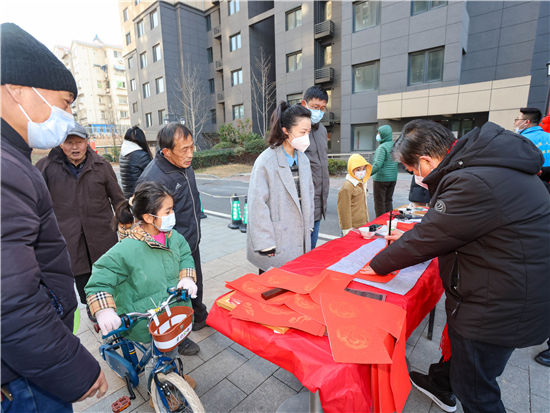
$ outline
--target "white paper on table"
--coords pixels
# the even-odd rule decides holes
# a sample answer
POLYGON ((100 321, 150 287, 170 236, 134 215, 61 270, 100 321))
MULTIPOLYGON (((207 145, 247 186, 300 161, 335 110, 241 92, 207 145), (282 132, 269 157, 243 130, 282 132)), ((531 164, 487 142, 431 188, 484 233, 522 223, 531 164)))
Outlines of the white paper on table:
POLYGON ((328 268, 330 270, 352 275, 357 273, 361 269, 377 255, 386 245, 387 241, 381 238, 379 238, 367 244, 362 246, 328 268))

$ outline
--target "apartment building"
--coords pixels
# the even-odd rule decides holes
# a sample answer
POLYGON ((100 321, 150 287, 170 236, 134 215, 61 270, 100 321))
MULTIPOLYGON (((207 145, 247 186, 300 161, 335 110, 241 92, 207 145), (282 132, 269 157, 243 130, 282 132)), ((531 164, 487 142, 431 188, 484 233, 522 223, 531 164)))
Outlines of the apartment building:
POLYGON ((258 131, 257 114, 253 102, 252 75, 258 75, 256 64, 261 49, 271 58, 272 67, 267 80, 276 82, 276 101, 300 102, 306 89, 315 84, 323 85, 330 97, 328 109, 322 121, 330 132, 330 149, 331 153, 372 152, 376 147, 376 129, 383 124, 390 124, 397 135, 406 122, 421 117, 443 123, 458 137, 490 120, 510 129, 519 108, 528 105, 544 109, 548 93, 547 63, 550 59, 550 2, 540 1, 302 1, 160 1, 120 1, 121 19, 126 41, 124 53, 129 84, 135 83, 130 93, 132 124, 142 121, 152 141, 163 119, 178 120, 181 115, 170 109, 176 100, 173 86, 182 75, 180 66, 187 59, 200 64, 203 83, 211 95, 209 106, 211 120, 205 132, 214 133, 220 124, 246 118, 252 119, 258 131), (165 92, 153 93, 158 78, 162 78, 165 92), (149 65, 156 46, 161 50, 160 59, 149 65), (147 56, 145 68, 141 62, 144 52, 147 56))
POLYGON ((79 94, 72 106, 74 119, 87 129, 89 133, 99 137, 103 133, 109 133, 116 132, 122 135, 131 126, 129 111, 126 75, 121 46, 104 44, 100 41, 90 43, 73 40, 70 47, 55 45, 53 51, 73 74, 77 84, 79 94))

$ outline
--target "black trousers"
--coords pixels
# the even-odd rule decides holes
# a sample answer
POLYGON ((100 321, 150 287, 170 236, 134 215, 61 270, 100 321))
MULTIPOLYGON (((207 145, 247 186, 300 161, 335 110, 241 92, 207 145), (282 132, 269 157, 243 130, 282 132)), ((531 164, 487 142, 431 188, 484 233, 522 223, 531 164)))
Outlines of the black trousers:
POLYGON ((453 392, 462 404, 465 413, 479 413, 483 412, 500 413, 506 413, 501 397, 500 389, 496 380, 503 372, 514 348, 511 348, 464 338, 449 327, 449 336, 451 344, 452 356, 450 361, 430 365, 429 374, 430 383, 439 390, 445 392, 453 392))
POLYGON ((84 288, 88 282, 91 276, 91 273, 88 273, 84 274, 75 276, 75 282, 78 293, 82 304, 86 304, 86 295, 84 289, 84 288))
POLYGON ((375 213, 376 217, 378 217, 392 210, 393 210, 393 195, 396 184, 396 181, 390 182, 383 182, 373 181, 373 190, 375 213))
POLYGON ((198 288, 197 297, 191 299, 194 312, 194 323, 200 323, 207 319, 208 313, 206 306, 203 303, 203 279, 199 248, 198 247, 192 255, 194 261, 197 280, 196 284, 198 288))

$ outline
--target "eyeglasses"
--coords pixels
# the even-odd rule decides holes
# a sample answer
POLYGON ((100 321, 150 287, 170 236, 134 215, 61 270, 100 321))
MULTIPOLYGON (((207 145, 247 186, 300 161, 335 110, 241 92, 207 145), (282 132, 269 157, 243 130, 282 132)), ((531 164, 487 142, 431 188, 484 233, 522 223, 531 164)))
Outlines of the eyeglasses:
POLYGON ((524 120, 528 120, 529 119, 517 118, 514 120, 514 124, 515 123, 519 120, 526 121, 524 120))

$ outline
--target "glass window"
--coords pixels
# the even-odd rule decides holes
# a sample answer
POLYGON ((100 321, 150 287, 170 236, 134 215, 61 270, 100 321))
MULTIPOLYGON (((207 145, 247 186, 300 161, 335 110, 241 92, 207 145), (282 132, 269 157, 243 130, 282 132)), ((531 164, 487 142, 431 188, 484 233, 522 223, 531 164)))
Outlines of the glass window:
POLYGON ((302 93, 297 93, 295 94, 287 95, 287 101, 289 105, 291 105, 300 104, 302 101, 302 93))
POLYGON ((205 17, 206 21, 206 30, 208 33, 211 29, 211 15, 208 15, 205 17))
POLYGON ((141 69, 145 68, 147 65, 147 56, 145 51, 144 53, 140 54, 140 65, 141 69))
POLYGON ((123 17, 125 23, 129 18, 129 13, 128 8, 127 8, 123 10, 123 17))
POLYGON ((243 119, 244 117, 244 106, 242 103, 241 105, 237 105, 233 106, 233 120, 239 119, 243 119))
POLYGON ((286 29, 287 31, 300 26, 302 25, 302 12, 301 7, 297 9, 295 9, 286 13, 286 29))
POLYGON ((216 114, 216 109, 212 109, 210 110, 211 122, 212 124, 216 124, 217 123, 216 114))
POLYGON ((332 1, 323 1, 321 5, 321 21, 326 21, 332 19, 332 1))
POLYGON ((215 92, 215 83, 214 79, 209 79, 209 86, 210 94, 214 94, 215 92))
POLYGON ((153 29, 158 26, 158 10, 156 10, 150 14, 150 21, 151 29, 153 29))
POLYGON ((127 33, 125 37, 126 37, 126 45, 129 45, 131 42, 131 34, 129 33, 127 33))
POLYGON ((125 96, 119 96, 118 99, 119 104, 125 104, 129 103, 127 101, 127 97, 125 96))
POLYGON ((375 148, 375 138, 377 129, 375 124, 360 124, 358 125, 352 125, 352 150, 357 151, 373 151, 375 148))
POLYGON ((138 5, 141 1, 142 0, 135 0, 135 5, 138 5))
POLYGON ((120 111, 120 118, 128 118, 128 112, 126 111, 120 111))
POLYGON ((232 81, 231 82, 232 86, 238 85, 243 83, 242 70, 243 69, 241 69, 231 72, 232 77, 232 81))
POLYGON ((128 68, 130 69, 134 67, 134 60, 133 56, 128 58, 128 68))
POLYGON ((290 72, 302 69, 302 51, 288 55, 287 56, 287 73, 290 72))
POLYGON ((354 3, 354 32, 373 27, 379 25, 380 5, 380 1, 363 1, 361 2, 354 3))
POLYGON ((239 0, 230 0, 229 3, 229 15, 232 15, 240 10, 240 7, 239 0))
POLYGON ((130 89, 131 91, 135 91, 136 89, 136 81, 135 79, 131 79, 130 84, 130 89))
POLYGON ((413 53, 409 55, 409 85, 412 85, 426 83, 441 81, 443 73, 444 49, 440 47, 439 49, 435 49, 413 53))
POLYGON ((101 111, 100 114, 101 114, 101 118, 104 119, 106 118, 106 114, 105 111, 101 111))
POLYGON ((156 94, 159 94, 164 92, 165 90, 164 85, 164 81, 163 77, 162 77, 155 79, 156 87, 156 94))
POLYGON ((122 53, 117 51, 113 51, 113 54, 114 58, 118 58, 122 56, 122 53))
POLYGON ((82 88, 82 80, 78 80, 77 82, 77 86, 78 88, 82 88))
POLYGON ((332 45, 327 45, 325 46, 321 46, 322 54, 322 66, 330 66, 332 63, 332 45))
POLYGON ((366 63, 368 64, 357 65, 353 67, 353 93, 357 93, 366 91, 377 90, 379 81, 379 63, 377 60, 376 62, 366 63))
POLYGON ((146 127, 151 127, 153 125, 152 120, 152 113, 146 113, 146 127))
POLYGON ((143 83, 143 97, 146 98, 150 97, 150 87, 149 83, 145 83, 144 85, 143 83))
POLYGON ((143 20, 140 20, 137 24, 137 37, 139 38, 144 35, 145 31, 144 26, 144 24, 143 20))
POLYGON ((213 61, 213 49, 208 47, 207 52, 208 63, 212 63, 213 61))
POLYGON ((74 73, 77 74, 79 73, 79 64, 75 65, 74 73))
POLYGON ((161 109, 163 110, 158 110, 158 117, 159 125, 162 125, 164 123, 165 117, 165 109, 161 109))
POLYGON ((126 88, 125 81, 117 81, 117 88, 121 89, 125 89, 126 88))
POLYGON ((138 102, 134 102, 132 105, 132 107, 133 113, 137 113, 138 111, 138 102))
POLYGON ((84 96, 80 96, 79 99, 79 104, 84 104, 85 100, 85 97, 84 96))
POLYGON ((241 48, 241 34, 239 33, 230 37, 230 51, 233 51, 241 48))
POLYGON ((437 1, 433 0, 435 1, 412 1, 411 8, 411 14, 414 15, 428 11, 437 8, 442 7, 447 5, 447 1, 437 1))
POLYGON ((157 61, 161 60, 162 56, 161 55, 161 50, 160 45, 156 45, 152 47, 153 55, 153 62, 157 62, 157 61))
POLYGON ((102 89, 102 82, 101 81, 97 81, 97 87, 100 89, 102 89))

